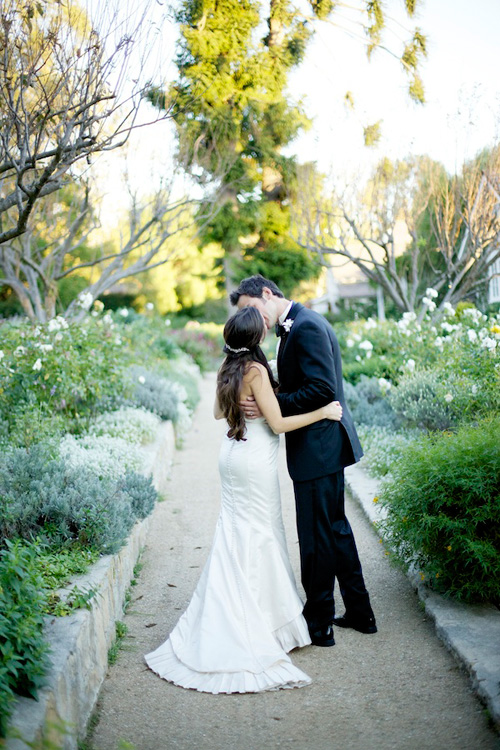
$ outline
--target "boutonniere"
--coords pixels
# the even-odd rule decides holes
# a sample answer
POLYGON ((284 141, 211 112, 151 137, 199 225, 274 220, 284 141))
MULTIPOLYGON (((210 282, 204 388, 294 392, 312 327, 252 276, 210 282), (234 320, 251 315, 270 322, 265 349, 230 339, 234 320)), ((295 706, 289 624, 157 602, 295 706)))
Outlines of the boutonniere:
POLYGON ((286 333, 288 334, 294 322, 294 319, 288 318, 284 321, 283 325, 283 329, 284 327, 286 333))

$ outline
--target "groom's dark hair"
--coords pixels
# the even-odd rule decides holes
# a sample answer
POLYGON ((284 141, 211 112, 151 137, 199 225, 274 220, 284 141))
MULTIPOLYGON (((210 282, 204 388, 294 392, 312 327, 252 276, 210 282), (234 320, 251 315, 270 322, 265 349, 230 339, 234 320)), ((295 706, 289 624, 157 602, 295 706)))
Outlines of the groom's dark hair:
POLYGON ((230 293, 230 301, 232 305, 237 305, 240 297, 244 295, 250 297, 261 298, 263 293, 263 288, 266 287, 277 297, 284 298, 284 295, 279 288, 272 280, 265 279, 262 275, 258 274, 242 280, 237 289, 230 293))

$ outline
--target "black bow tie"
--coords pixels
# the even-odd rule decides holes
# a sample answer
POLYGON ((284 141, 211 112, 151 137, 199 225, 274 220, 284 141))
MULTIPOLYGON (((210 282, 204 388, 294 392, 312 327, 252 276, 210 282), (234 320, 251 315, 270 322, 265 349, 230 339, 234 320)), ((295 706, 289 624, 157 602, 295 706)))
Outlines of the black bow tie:
POLYGON ((278 322, 275 326, 275 332, 277 337, 281 337, 287 333, 287 332, 284 326, 278 322))

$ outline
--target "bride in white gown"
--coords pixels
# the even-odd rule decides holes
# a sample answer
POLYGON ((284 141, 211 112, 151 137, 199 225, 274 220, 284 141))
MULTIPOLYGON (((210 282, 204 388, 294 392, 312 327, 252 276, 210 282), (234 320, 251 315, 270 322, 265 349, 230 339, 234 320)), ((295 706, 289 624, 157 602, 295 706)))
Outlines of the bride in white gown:
POLYGON ((215 417, 227 419, 229 430, 222 443, 219 460, 221 483, 221 509, 210 554, 190 603, 167 640, 145 658, 149 667, 161 677, 183 687, 211 693, 243 693, 304 686, 312 682, 306 674, 293 665, 287 652, 311 643, 287 550, 282 519, 277 464, 279 440, 278 433, 296 429, 326 418, 340 420, 342 411, 338 401, 307 414, 283 418, 272 387, 277 386, 259 344, 267 332, 260 311, 251 307, 242 309, 227 321, 224 331, 226 358, 218 373, 215 417), (247 395, 253 395, 264 417, 246 422, 238 404, 247 395))

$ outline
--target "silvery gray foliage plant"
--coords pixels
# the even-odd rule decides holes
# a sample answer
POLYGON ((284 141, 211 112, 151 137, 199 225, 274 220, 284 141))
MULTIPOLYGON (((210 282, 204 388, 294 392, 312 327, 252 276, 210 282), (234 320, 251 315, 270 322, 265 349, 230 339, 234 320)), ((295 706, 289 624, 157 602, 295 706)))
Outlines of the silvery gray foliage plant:
POLYGON ((391 386, 389 382, 383 378, 369 377, 362 375, 356 386, 344 381, 344 391, 345 397, 355 423, 359 425, 397 429, 401 426, 401 419, 394 410, 387 395, 391 386))
POLYGON ((135 404, 148 410, 156 414, 164 420, 171 420, 175 422, 178 416, 178 412, 179 396, 175 384, 156 374, 149 371, 144 368, 133 366, 129 372, 134 384, 134 389, 132 398, 135 404))
POLYGON ((77 540, 104 553, 114 553, 121 547, 137 517, 143 517, 152 506, 152 486, 150 480, 136 479, 134 473, 128 473, 117 481, 110 478, 100 478, 90 470, 70 468, 44 446, 36 445, 28 451, 21 447, 6 452, 0 459, 0 541, 18 536, 29 540, 37 536, 57 545, 77 540))

